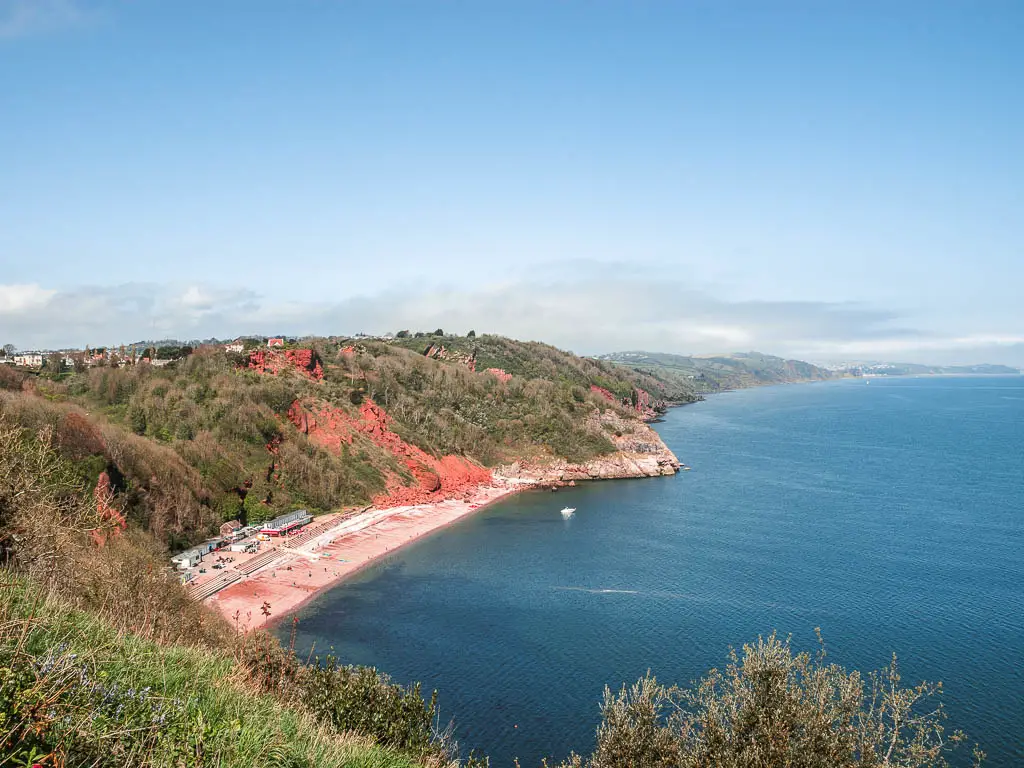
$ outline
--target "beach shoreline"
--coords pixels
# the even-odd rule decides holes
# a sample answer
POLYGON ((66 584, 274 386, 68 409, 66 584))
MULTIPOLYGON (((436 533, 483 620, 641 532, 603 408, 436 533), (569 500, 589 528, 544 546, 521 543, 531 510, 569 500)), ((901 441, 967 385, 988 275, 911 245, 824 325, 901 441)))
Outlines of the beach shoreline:
POLYGON ((518 492, 532 488, 534 483, 499 480, 477 487, 464 498, 442 500, 429 504, 381 509, 368 509, 354 516, 326 515, 316 520, 336 524, 328 530, 294 549, 278 548, 279 556, 266 566, 206 599, 206 604, 219 612, 240 631, 271 629, 325 592, 414 541, 431 534, 518 492))

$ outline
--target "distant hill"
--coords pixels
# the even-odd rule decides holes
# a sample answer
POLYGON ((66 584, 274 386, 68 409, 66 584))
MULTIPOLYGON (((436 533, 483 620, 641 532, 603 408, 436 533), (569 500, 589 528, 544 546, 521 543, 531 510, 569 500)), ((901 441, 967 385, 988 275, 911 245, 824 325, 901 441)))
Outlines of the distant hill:
POLYGON ((959 366, 945 366, 940 369, 940 373, 951 374, 969 374, 992 375, 1021 375, 1020 369, 998 364, 979 364, 981 365, 959 366))
POLYGON ((892 376, 915 375, 1021 375, 1021 370, 1009 366, 994 364, 987 364, 952 366, 934 366, 910 363, 875 362, 853 362, 841 364, 838 369, 854 375, 877 375, 892 376))
POLYGON ((697 394, 772 384, 824 380, 843 375, 806 362, 753 352, 714 356, 687 356, 639 351, 629 351, 600 355, 597 359, 624 366, 662 382, 667 387, 681 388, 688 386, 697 394))

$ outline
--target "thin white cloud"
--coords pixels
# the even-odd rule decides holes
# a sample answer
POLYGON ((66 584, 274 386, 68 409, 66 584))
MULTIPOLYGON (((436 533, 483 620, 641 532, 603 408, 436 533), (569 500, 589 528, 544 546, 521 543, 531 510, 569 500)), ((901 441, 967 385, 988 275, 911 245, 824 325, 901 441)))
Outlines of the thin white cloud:
POLYGON ((44 306, 57 292, 52 289, 44 289, 36 284, 14 284, 6 285, 0 284, 0 314, 16 314, 38 309, 44 306))
POLYGON ((0 0, 0 39, 22 38, 51 32, 55 30, 79 24, 87 18, 88 14, 81 5, 73 0, 0 0))
POLYGON ((523 339, 540 340, 584 354, 635 349, 697 354, 753 350, 814 359, 862 358, 941 362, 954 354, 959 361, 974 362, 972 349, 992 362, 1023 363, 1024 333, 965 334, 949 338, 905 327, 896 313, 853 303, 728 301, 675 280, 651 278, 615 279, 602 275, 591 279, 561 280, 548 283, 508 282, 475 289, 431 288, 386 292, 331 302, 281 301, 246 290, 200 285, 123 284, 58 292, 38 286, 0 286, 4 340, 22 348, 103 345, 162 338, 196 339, 232 337, 243 334, 333 335, 395 331, 403 329, 492 332, 523 339), (993 359, 992 350, 1006 352, 993 359))

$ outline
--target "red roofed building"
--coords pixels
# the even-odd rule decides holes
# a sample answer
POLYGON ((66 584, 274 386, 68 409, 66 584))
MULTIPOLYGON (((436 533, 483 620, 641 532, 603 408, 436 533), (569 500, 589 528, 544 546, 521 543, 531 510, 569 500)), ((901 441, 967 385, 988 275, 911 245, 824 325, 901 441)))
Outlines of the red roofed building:
POLYGON ((269 338, 267 342, 267 347, 284 347, 284 338, 269 338))

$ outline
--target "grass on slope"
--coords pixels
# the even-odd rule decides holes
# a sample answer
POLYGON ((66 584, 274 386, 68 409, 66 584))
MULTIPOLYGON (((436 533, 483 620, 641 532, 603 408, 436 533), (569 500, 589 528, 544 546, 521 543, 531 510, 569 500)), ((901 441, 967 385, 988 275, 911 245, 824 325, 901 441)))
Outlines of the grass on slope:
POLYGON ((312 717, 252 689, 239 678, 230 657, 197 648, 159 646, 134 635, 120 635, 94 616, 64 606, 59 600, 46 597, 9 571, 2 571, 0 593, 0 766, 42 765, 89 766, 292 766, 296 768, 411 768, 415 763, 395 752, 369 744, 361 737, 332 733, 317 724, 312 717))

